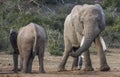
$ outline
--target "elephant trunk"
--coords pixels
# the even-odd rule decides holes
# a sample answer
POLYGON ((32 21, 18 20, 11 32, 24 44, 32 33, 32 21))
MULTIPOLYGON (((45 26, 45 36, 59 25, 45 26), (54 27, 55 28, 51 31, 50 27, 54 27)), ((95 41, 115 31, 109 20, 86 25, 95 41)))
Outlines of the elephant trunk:
POLYGON ((90 28, 88 28, 89 30, 86 31, 82 39, 83 41, 80 42, 82 43, 80 47, 76 52, 72 53, 70 53, 71 56, 76 57, 82 54, 82 52, 83 52, 88 49, 89 49, 89 48, 94 40, 98 35, 100 32, 100 30, 99 29, 95 30, 94 28, 91 28, 91 31, 90 28))

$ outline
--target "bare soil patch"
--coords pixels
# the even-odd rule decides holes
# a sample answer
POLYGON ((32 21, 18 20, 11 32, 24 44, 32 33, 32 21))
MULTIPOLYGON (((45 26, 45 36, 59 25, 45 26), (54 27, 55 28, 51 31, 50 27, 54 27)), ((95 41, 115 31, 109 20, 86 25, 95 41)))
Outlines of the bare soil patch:
POLYGON ((97 55, 93 54, 91 54, 91 58, 93 66, 95 71, 81 71, 83 70, 75 71, 71 71, 72 58, 70 57, 66 65, 66 67, 67 71, 61 72, 57 72, 57 67, 59 64, 62 57, 63 56, 51 56, 47 51, 45 54, 45 62, 44 62, 46 73, 44 74, 39 74, 39 68, 37 56, 35 58, 33 63, 33 67, 32 74, 23 74, 19 72, 20 73, 16 74, 12 71, 13 67, 13 64, 12 55, 8 55, 2 54, 0 56, 0 77, 89 77, 87 76, 92 77, 120 77, 120 49, 116 48, 112 49, 108 49, 109 51, 108 53, 107 51, 106 58, 107 56, 107 61, 111 69, 110 71, 106 72, 102 72, 98 70, 99 66, 99 59, 97 55))

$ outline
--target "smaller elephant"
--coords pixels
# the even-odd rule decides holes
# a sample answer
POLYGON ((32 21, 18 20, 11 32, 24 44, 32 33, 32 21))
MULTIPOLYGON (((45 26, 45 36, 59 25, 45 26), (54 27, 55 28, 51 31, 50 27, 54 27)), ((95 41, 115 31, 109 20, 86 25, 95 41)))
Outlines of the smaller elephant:
POLYGON ((44 66, 44 62, 43 64, 44 60, 44 53, 46 45, 47 40, 46 36, 46 32, 45 32, 44 28, 43 28, 40 26, 34 23, 31 23, 26 26, 21 28, 18 33, 17 39, 17 43, 20 55, 21 63, 21 68, 23 73, 31 73, 32 69, 32 63, 35 56, 36 55, 38 55, 39 63, 39 67, 40 65, 39 69, 40 73, 45 73, 44 66))
POLYGON ((11 45, 14 51, 13 52, 13 57, 14 67, 13 71, 14 69, 14 72, 17 72, 18 68, 18 58, 19 52, 17 44, 17 34, 18 36, 17 32, 12 29, 10 31, 10 39, 9 37, 11 45))

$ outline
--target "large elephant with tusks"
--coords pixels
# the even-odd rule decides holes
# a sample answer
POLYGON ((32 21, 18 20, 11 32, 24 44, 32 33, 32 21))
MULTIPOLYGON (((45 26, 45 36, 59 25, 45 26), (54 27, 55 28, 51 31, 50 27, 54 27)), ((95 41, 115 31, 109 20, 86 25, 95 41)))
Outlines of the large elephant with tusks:
POLYGON ((58 68, 58 71, 62 71, 65 70, 65 65, 67 60, 69 56, 72 56, 73 58, 72 70, 76 69, 77 68, 78 60, 78 56, 80 56, 83 52, 84 57, 85 67, 83 70, 88 71, 93 71, 93 69, 90 58, 89 49, 93 41, 95 43, 98 53, 100 61, 100 70, 102 71, 106 71, 110 70, 110 68, 107 63, 104 52, 105 51, 102 43, 103 43, 100 38, 102 38, 101 33, 105 28, 105 15, 102 8, 99 4, 91 5, 86 4, 84 5, 77 5, 73 8, 71 12, 66 18, 64 25, 64 39, 65 47, 64 52, 61 63, 60 64, 58 68))
POLYGON ((36 54, 38 55, 39 63, 39 69, 40 73, 45 73, 44 66, 44 62, 43 64, 44 60, 44 53, 46 45, 47 40, 46 35, 46 33, 44 29, 40 26, 34 23, 31 23, 26 26, 21 28, 18 33, 17 39, 17 43, 20 55, 21 63, 21 68, 23 73, 30 73, 32 69, 32 63, 34 58, 36 54))

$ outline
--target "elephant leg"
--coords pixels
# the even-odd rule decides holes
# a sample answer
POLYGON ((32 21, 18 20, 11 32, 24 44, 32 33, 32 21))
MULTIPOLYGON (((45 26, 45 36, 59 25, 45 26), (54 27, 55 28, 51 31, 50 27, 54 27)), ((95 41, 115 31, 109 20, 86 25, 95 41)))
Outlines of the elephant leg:
POLYGON ((29 74, 30 72, 31 74, 32 68, 32 63, 35 56, 36 55, 32 55, 32 53, 29 58, 28 65, 28 70, 27 68, 29 74))
POLYGON ((68 40, 66 40, 65 43, 65 47, 62 59, 60 64, 58 68, 59 73, 60 71, 64 71, 65 69, 65 65, 69 56, 69 52, 71 52, 72 48, 72 47, 68 40))
POLYGON ((28 50, 28 53, 23 53, 23 67, 22 72, 24 73, 28 73, 28 62, 30 54, 28 50))
POLYGON ((20 55, 20 72, 23 68, 23 59, 20 55))
POLYGON ((109 71, 110 69, 110 68, 107 63, 106 58, 104 52, 103 47, 101 43, 103 42, 100 41, 100 37, 98 36, 95 40, 96 48, 97 48, 100 61, 100 71, 109 71))
POLYGON ((18 55, 14 50, 13 54, 13 58, 14 66, 14 72, 17 73, 18 71, 18 55))
POLYGON ((23 61, 23 67, 22 72, 24 73, 28 73, 27 68, 28 62, 28 58, 24 58, 23 61))
MULTIPOLYGON (((80 60, 79 62, 79 57, 81 56, 77 57, 73 57, 73 61, 71 70, 79 70, 81 68, 78 68, 78 62, 82 63, 81 62, 80 60)), ((71 49, 75 52, 78 48, 79 47, 74 47, 71 49)))
POLYGON ((78 70, 78 61, 79 57, 75 58, 77 57, 73 57, 73 61, 71 70, 78 70))
POLYGON ((44 49, 40 51, 39 52, 38 56, 39 62, 39 69, 40 73, 45 73, 44 66, 44 62, 43 64, 44 60, 44 49))
POLYGON ((78 58, 78 69, 80 70, 82 68, 83 62, 83 58, 84 57, 80 56, 78 58))
POLYGON ((91 63, 90 55, 89 50, 87 50, 83 53, 84 57, 84 64, 85 66, 83 70, 86 71, 93 71, 94 70, 91 63))

